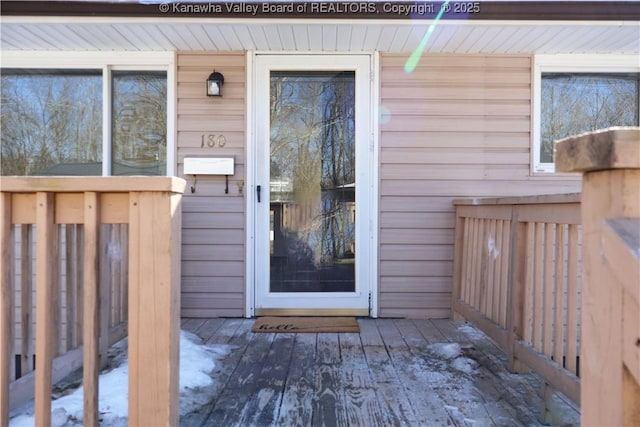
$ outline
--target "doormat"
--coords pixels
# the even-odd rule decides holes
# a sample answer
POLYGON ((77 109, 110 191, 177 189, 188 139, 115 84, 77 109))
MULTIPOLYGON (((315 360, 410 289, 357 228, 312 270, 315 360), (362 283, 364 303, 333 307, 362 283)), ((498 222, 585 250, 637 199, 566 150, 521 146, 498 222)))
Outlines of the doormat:
POLYGON ((267 316, 257 318, 252 328, 252 332, 265 333, 355 333, 359 333, 359 326, 355 317, 279 317, 267 316))

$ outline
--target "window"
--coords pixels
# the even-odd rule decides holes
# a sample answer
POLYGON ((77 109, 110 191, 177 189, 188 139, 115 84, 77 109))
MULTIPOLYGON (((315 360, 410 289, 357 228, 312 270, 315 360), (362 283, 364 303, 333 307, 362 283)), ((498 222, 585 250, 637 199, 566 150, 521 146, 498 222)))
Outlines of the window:
POLYGON ((535 98, 537 109, 534 124, 534 172, 554 172, 554 141, 570 136, 613 126, 640 126, 640 67, 631 65, 624 65, 624 57, 618 57, 608 65, 597 65, 603 59, 579 57, 574 63, 570 57, 563 63, 559 58, 545 59, 536 58, 535 98))
POLYGON ((112 72, 112 175, 166 175, 166 137, 167 133, 166 118, 166 105, 167 85, 165 73, 151 72, 112 72))
POLYGON ((165 175, 174 173, 173 139, 172 135, 174 103, 172 85, 167 83, 174 78, 173 59, 161 54, 116 55, 120 63, 114 64, 94 53, 75 54, 66 52, 54 58, 39 58, 37 54, 23 54, 18 61, 2 60, 9 67, 2 69, 0 137, 0 175, 165 175), (51 64, 60 63, 57 68, 41 67, 38 61, 51 64), (83 58, 84 64, 77 64, 77 58, 83 58))
POLYGON ((1 165, 2 175, 102 175, 102 95, 100 70, 44 70, 4 69, 1 75, 1 165))

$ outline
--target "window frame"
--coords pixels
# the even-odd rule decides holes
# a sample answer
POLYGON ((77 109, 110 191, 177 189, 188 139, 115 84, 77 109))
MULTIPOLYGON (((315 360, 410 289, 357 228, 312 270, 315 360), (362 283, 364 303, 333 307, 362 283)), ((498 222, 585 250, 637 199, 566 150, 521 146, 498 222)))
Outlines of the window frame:
POLYGON ((563 54, 561 55, 534 55, 532 71, 533 90, 532 103, 531 156, 531 175, 543 175, 556 174, 554 163, 541 163, 540 158, 541 130, 541 101, 542 73, 564 72, 587 73, 622 73, 627 72, 640 73, 640 63, 638 55, 626 55, 620 54, 614 55, 578 54, 563 54))
POLYGON ((101 70, 102 74, 102 176, 111 176, 112 160, 112 110, 111 94, 112 90, 112 71, 161 71, 166 72, 167 80, 167 119, 166 176, 176 176, 177 141, 176 120, 176 52, 132 52, 56 51, 0 51, 2 58, 2 68, 47 69, 86 69, 101 70))

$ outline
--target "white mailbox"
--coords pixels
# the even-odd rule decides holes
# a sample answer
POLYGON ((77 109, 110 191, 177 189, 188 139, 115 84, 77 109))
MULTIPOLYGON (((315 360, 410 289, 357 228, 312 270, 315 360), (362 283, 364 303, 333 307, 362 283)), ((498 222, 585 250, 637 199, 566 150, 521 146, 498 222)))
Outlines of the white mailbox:
POLYGON ((184 175, 234 175, 234 157, 190 157, 188 158, 184 158, 184 175))

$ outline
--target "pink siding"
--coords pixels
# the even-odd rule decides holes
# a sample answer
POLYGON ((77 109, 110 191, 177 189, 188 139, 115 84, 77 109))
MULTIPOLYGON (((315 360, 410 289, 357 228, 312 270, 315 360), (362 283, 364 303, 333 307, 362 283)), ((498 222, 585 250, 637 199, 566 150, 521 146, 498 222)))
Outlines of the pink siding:
POLYGON ((454 219, 453 198, 523 195, 575 192, 580 191, 580 182, 574 177, 555 179, 530 176, 531 81, 531 58, 526 56, 425 55, 413 73, 406 73, 403 68, 408 55, 394 54, 381 54, 380 192, 380 315, 384 317, 449 317, 453 259, 454 219))
POLYGON ((182 317, 243 316, 245 303, 245 200, 239 186, 245 180, 245 75, 245 56, 243 52, 223 53, 178 53, 177 87, 178 175, 185 177, 181 174, 184 156, 235 156, 235 176, 229 178, 229 194, 224 194, 225 178, 198 176, 195 193, 191 193, 192 177, 187 175, 188 185, 183 200, 182 291, 182 317), (205 94, 205 80, 214 69, 224 74, 225 80, 222 90, 223 98, 208 98, 205 94), (208 135, 224 135, 227 145, 210 147, 208 135), (202 135, 206 144, 202 147, 202 135))

